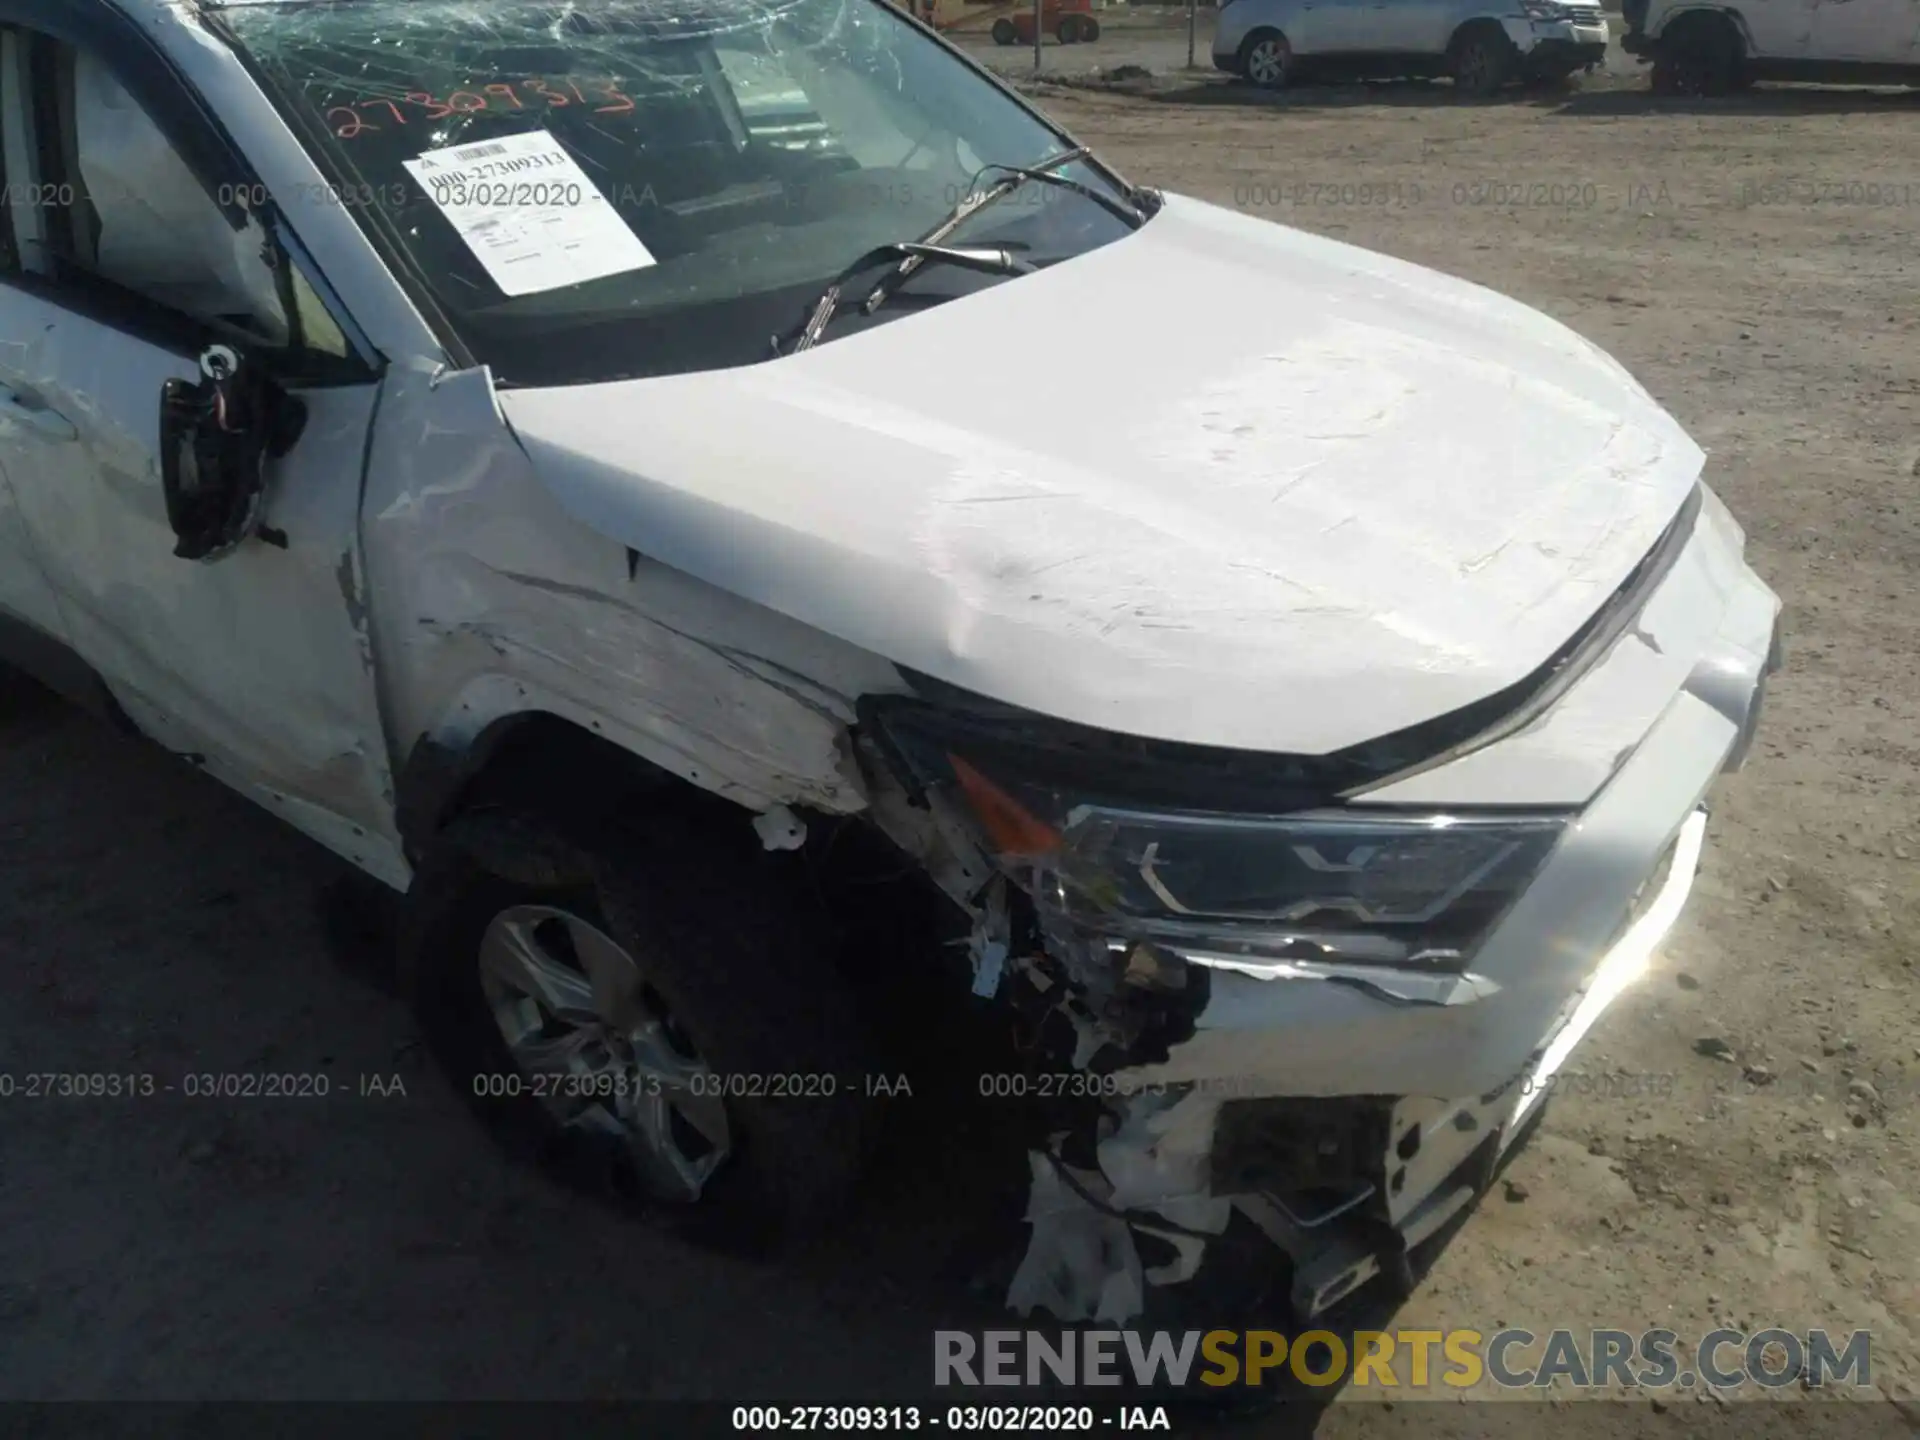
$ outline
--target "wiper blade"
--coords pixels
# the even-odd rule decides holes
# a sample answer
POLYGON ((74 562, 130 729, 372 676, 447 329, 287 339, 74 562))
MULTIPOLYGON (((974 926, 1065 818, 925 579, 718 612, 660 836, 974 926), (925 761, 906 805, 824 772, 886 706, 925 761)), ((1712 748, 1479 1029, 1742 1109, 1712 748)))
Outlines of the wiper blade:
POLYGON ((842 269, 814 303, 789 347, 782 336, 775 336, 772 343, 775 356, 804 351, 816 344, 839 310, 844 287, 852 278, 883 262, 894 258, 917 267, 925 262, 943 263, 988 274, 1019 275, 1032 272, 1036 267, 1003 247, 951 247, 925 241, 888 242, 867 252, 842 269))
MULTIPOLYGON (((922 244, 939 244, 981 210, 1031 182, 1047 183, 1087 197, 1129 224, 1139 226, 1147 217, 1138 207, 1091 186, 1056 172, 1091 155, 1091 149, 1083 146, 1062 151, 1028 168, 992 161, 975 172, 974 180, 991 171, 1004 172, 1005 178, 982 190, 970 191, 943 220, 920 239, 922 244)), ((885 303, 922 262, 911 254, 892 272, 880 281, 861 304, 869 315, 885 303)))

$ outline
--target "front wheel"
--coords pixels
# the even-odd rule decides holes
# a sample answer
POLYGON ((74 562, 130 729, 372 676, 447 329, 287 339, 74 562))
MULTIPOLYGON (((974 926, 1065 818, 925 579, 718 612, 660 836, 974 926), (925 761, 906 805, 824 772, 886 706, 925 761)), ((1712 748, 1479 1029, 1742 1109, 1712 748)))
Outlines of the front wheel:
POLYGON ((1249 80, 1263 88, 1282 89, 1290 82, 1294 69, 1294 59, 1290 44, 1284 35, 1271 30, 1256 32, 1245 42, 1242 53, 1242 70, 1249 80))
POLYGON ((675 1211, 719 1241, 760 1243, 816 1227, 836 1214, 862 1169, 871 1117, 862 1036, 838 977, 778 888, 757 879, 768 860, 743 820, 740 837, 577 837, 536 818, 491 810, 459 818, 434 843, 415 876, 403 929, 402 971, 429 1049, 464 1100, 504 1147, 588 1188, 675 1211))
POLYGON ((1716 16, 1683 17, 1662 39, 1654 59, 1651 83, 1656 93, 1680 96, 1718 97, 1744 87, 1744 56, 1740 37, 1730 24, 1716 16))
POLYGON ((1017 33, 1014 26, 1010 20, 1003 18, 995 20, 991 28, 991 37, 996 44, 1002 46, 1011 46, 1017 40, 1017 33))
POLYGON ((1514 47, 1504 34, 1489 28, 1473 30, 1460 38, 1453 47, 1450 67, 1455 86, 1462 91, 1477 98, 1489 98, 1503 88, 1512 76, 1515 62, 1514 47))

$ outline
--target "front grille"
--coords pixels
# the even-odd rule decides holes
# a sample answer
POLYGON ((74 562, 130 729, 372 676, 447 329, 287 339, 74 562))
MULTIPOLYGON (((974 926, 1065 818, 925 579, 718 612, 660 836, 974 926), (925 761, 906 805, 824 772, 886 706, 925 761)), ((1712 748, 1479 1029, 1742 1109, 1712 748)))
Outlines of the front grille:
POLYGON ((1572 22, 1583 25, 1597 25, 1603 21, 1603 9, 1598 6, 1567 6, 1567 14, 1572 22))

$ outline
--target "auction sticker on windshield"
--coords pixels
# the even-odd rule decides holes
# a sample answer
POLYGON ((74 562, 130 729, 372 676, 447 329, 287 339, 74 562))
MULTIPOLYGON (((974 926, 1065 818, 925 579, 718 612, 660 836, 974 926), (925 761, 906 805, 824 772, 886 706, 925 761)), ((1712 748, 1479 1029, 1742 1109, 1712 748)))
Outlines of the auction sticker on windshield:
POLYGON ((425 152, 403 165, 442 212, 505 296, 514 297, 552 290, 651 266, 656 259, 550 131, 542 130, 425 152))

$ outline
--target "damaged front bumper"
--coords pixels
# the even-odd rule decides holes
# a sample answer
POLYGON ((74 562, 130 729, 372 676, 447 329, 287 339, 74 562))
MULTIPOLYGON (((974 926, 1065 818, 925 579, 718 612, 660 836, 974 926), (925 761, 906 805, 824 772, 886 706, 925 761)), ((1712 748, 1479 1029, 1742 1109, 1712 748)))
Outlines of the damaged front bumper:
MULTIPOLYGON (((1310 1319, 1375 1277, 1411 1284, 1409 1254, 1472 1204, 1531 1119, 1576 1045, 1646 966, 1685 905, 1702 850, 1707 792, 1718 776, 1742 763, 1758 724, 1767 673, 1779 667, 1778 600, 1741 561, 1739 528, 1710 495, 1691 541, 1622 644, 1671 660, 1680 610, 1692 614, 1684 683, 1573 821, 1538 872, 1458 973, 1250 958, 1227 947, 1162 946, 1204 982, 1191 1029, 1156 1062, 1118 1069, 1109 1077, 1120 1094, 1100 1123, 1096 1169, 1036 1156, 1030 1252, 1007 1298, 1016 1309, 1048 1308, 1065 1320, 1123 1321, 1144 1310, 1148 1285, 1175 1283, 1196 1274, 1208 1236, 1221 1234, 1235 1210, 1258 1226, 1290 1260, 1295 1318, 1310 1319), (1144 1231, 1174 1244, 1179 1258, 1156 1271, 1144 1269, 1131 1237, 1144 1231), (1711 591, 1719 616, 1699 620, 1699 597, 1711 591)), ((1577 708, 1619 680, 1631 657, 1612 657, 1575 685, 1561 703, 1577 708)), ((1444 771, 1424 783, 1444 792, 1444 771)))
POLYGON ((1593 69, 1604 64, 1608 47, 1603 26, 1599 38, 1574 36, 1541 38, 1524 56, 1523 67, 1527 73, 1540 75, 1569 72, 1574 69, 1593 69))
MULTIPOLYGON (((1311 1319, 1380 1274, 1403 1286, 1410 1283, 1407 1256, 1461 1214, 1488 1187, 1499 1164, 1535 1116, 1573 1050, 1626 987, 1643 973, 1656 946, 1678 918, 1691 889, 1704 838, 1706 813, 1698 809, 1684 822, 1659 875, 1651 879, 1628 924, 1520 1075, 1484 1094, 1448 1103, 1410 1097, 1374 1102, 1361 1126, 1379 1136, 1381 1145, 1359 1156, 1345 1174, 1312 1177, 1340 1182, 1334 1203, 1302 1204, 1297 1173, 1271 1177, 1282 1189, 1253 1191, 1238 1203, 1293 1260, 1292 1305, 1299 1319, 1311 1319)), ((1211 1156, 1213 1181, 1232 1190, 1240 1177, 1261 1176, 1261 1160, 1277 1138, 1286 1154, 1297 1144, 1299 1116, 1313 1117, 1315 1101, 1228 1101, 1220 1109, 1211 1156), (1262 1135, 1256 1116, 1236 1114, 1236 1108, 1256 1111, 1270 1106, 1272 1130, 1262 1135)))
POLYGON ((1604 61, 1610 33, 1608 23, 1603 19, 1592 21, 1570 20, 1531 20, 1522 18, 1503 20, 1503 26, 1517 53, 1529 61, 1598 64, 1604 61))

